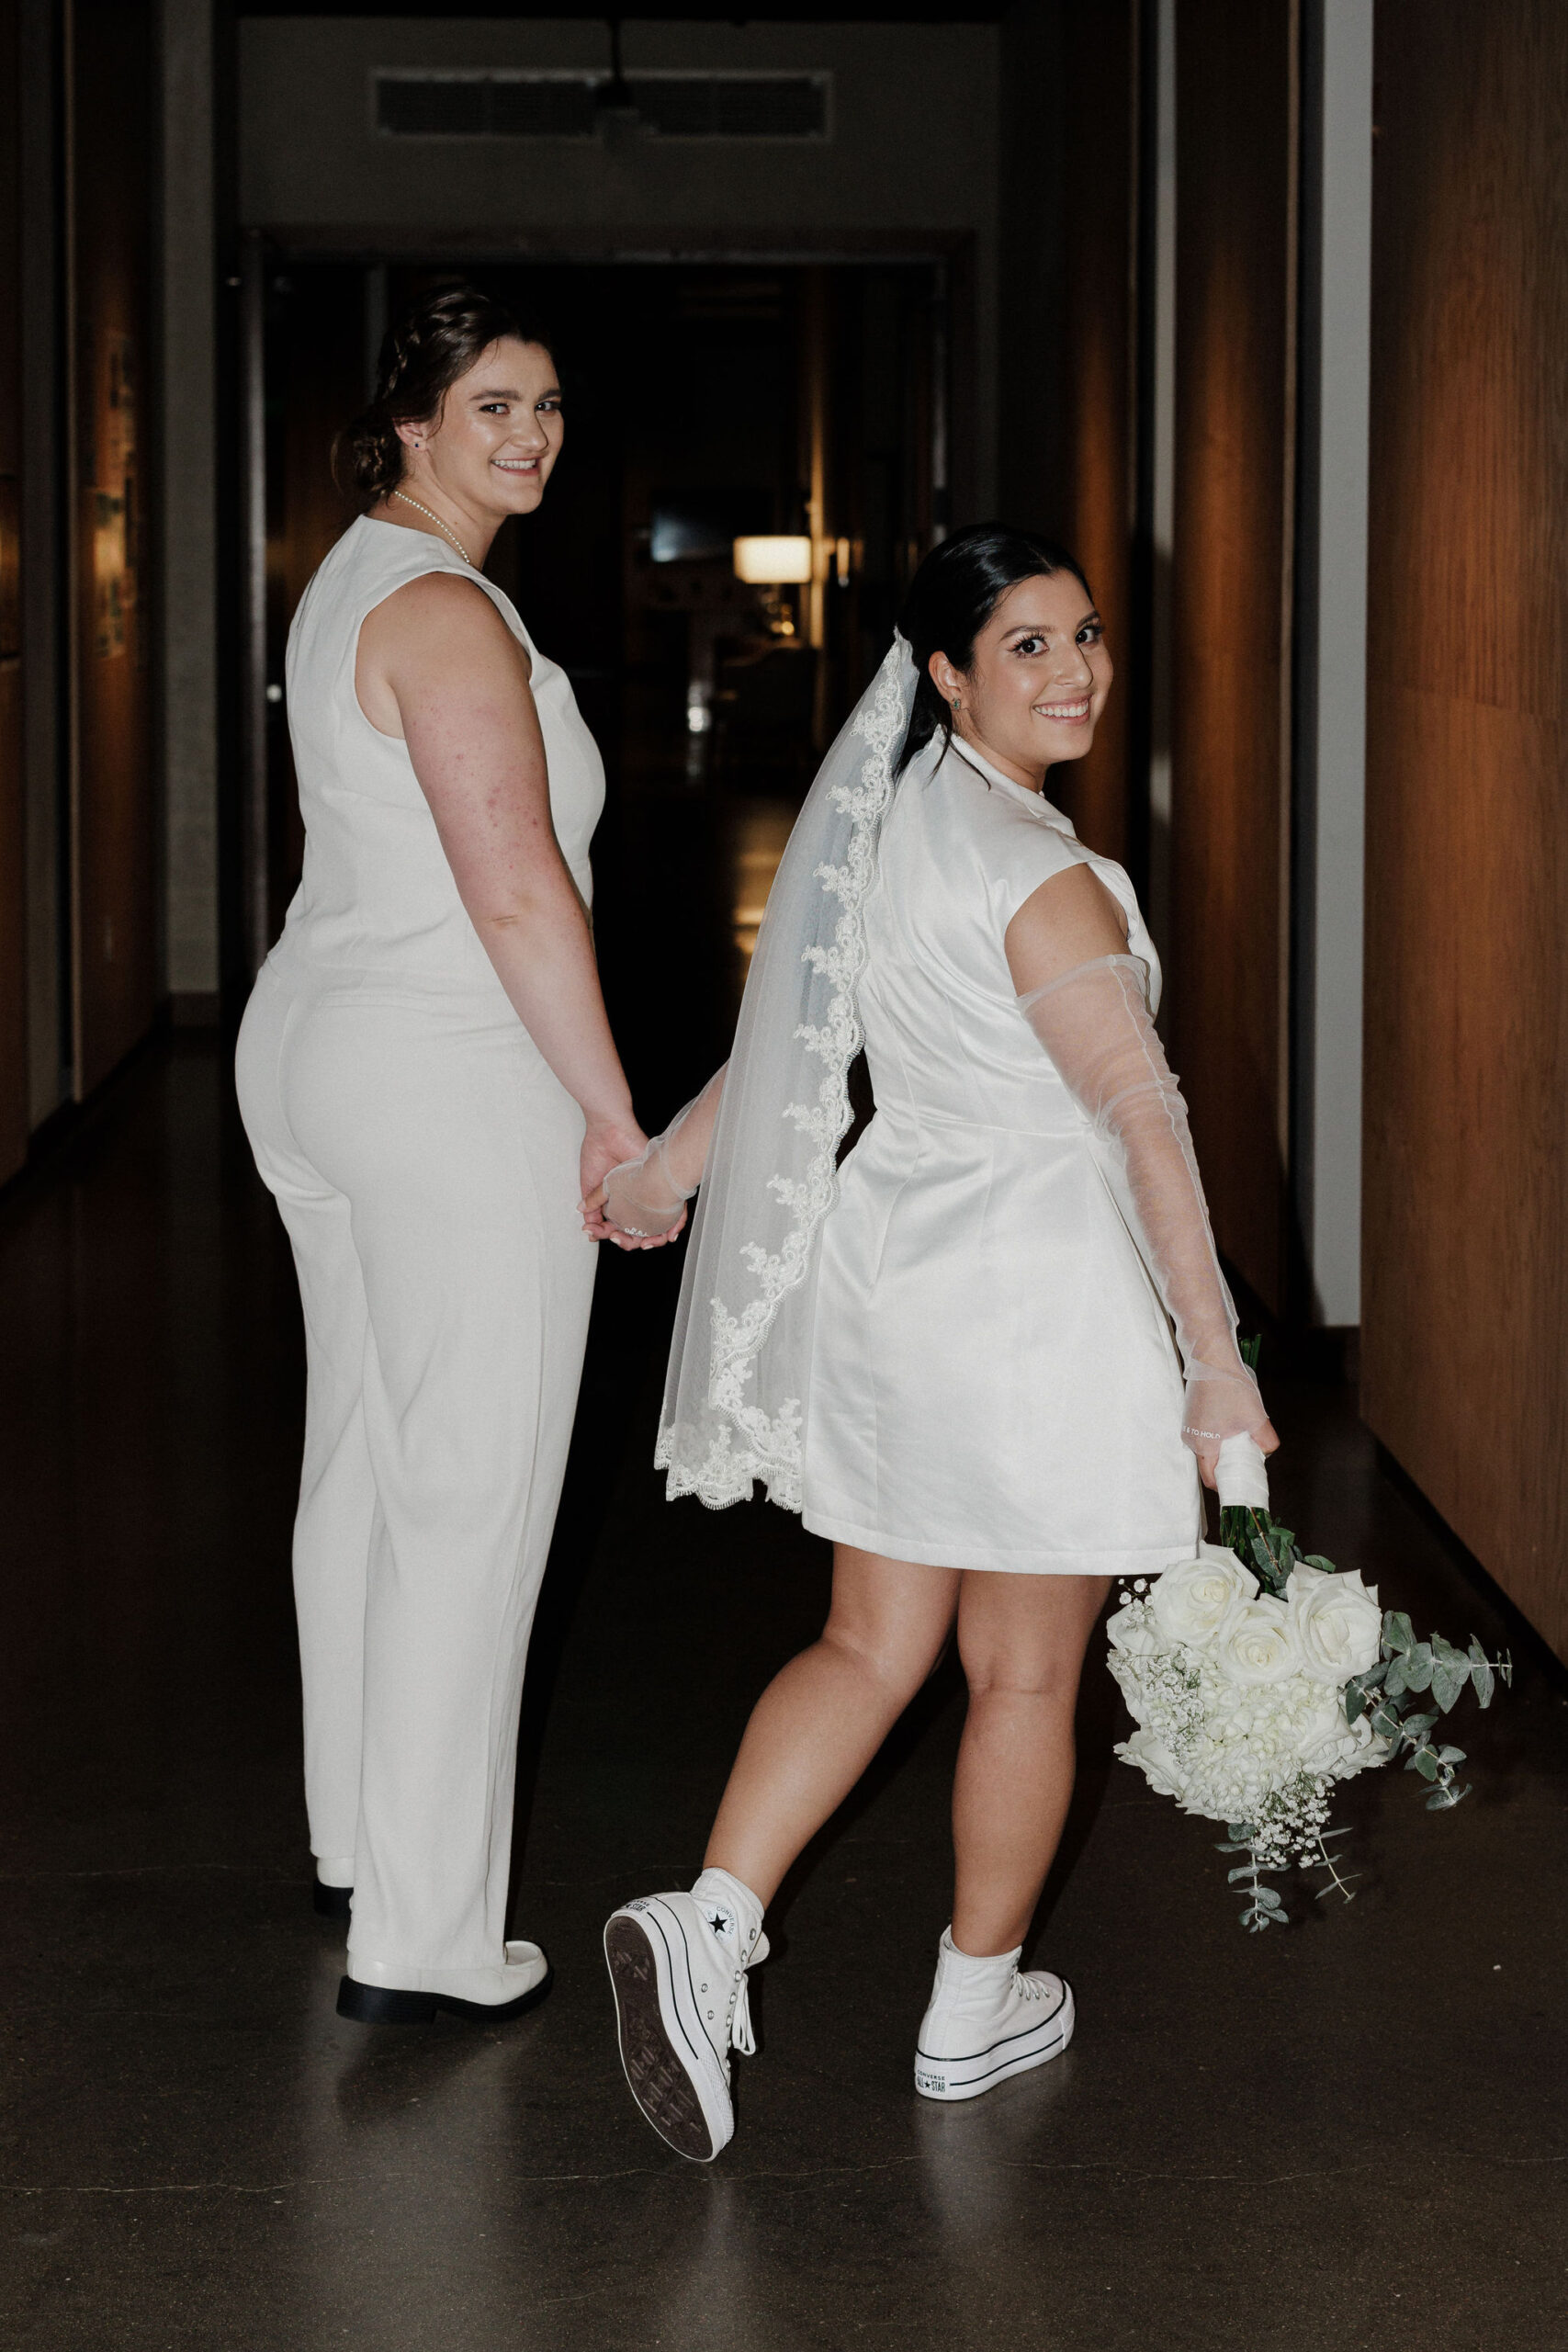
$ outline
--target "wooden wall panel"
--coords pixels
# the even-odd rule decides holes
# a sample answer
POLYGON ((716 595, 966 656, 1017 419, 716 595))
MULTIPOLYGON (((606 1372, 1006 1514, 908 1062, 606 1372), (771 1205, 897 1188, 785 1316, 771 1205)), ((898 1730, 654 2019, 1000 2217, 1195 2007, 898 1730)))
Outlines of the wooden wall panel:
POLYGON ((0 0, 0 1181, 14 1173, 26 1157, 28 1127, 26 975, 26 814, 20 626, 21 326, 20 284, 19 11, 17 0, 0 0))
POLYGON ((1060 409, 1055 511, 1039 519, 1060 535, 1086 568, 1120 676, 1085 761, 1055 771, 1046 788, 1094 849, 1126 864, 1140 845, 1132 820, 1128 715, 1134 691, 1133 537, 1135 456, 1134 312, 1134 291, 1137 76, 1137 0, 1106 0, 1094 10, 1066 10, 1052 71, 1064 78, 1069 95, 1062 125, 1063 272, 1060 409))
POLYGON ((1255 0, 1184 0, 1177 13, 1177 345, 1172 605, 1172 855, 1171 1029, 1220 1246, 1271 1309, 1285 1306, 1290 662, 1296 222, 1297 25, 1294 5, 1259 6, 1255 0))
POLYGON ((150 516, 149 291, 152 28, 146 0, 75 0, 71 15, 71 181, 76 499, 73 892, 77 1093, 87 1093, 150 1029, 156 999, 155 816, 151 752, 152 622, 147 530, 150 516))
POLYGON ((1377 1434, 1564 1658, 1568 1657, 1568 996, 1562 967, 1568 884, 1568 183, 1561 130, 1568 113, 1568 15, 1552 0, 1525 0, 1489 17, 1449 0, 1380 0, 1377 21, 1369 685, 1363 1413, 1377 1434))
POLYGON ((1136 676, 1133 538, 1135 457, 1134 290, 1139 0, 1109 0, 1089 12, 1058 0, 1025 0, 1009 11, 1003 27, 998 423, 998 510, 1009 520, 1058 537, 1083 562, 1105 621, 1119 679, 1088 759, 1055 770, 1046 788, 1096 849, 1138 867, 1143 846, 1129 765, 1129 706, 1146 683, 1136 676))

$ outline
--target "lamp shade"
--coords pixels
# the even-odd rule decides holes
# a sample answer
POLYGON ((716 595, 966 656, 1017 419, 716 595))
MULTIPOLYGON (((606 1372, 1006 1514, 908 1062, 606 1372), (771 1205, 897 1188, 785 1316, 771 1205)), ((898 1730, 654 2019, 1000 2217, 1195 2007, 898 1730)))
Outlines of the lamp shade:
POLYGON ((812 542, 807 535, 740 537, 733 540, 733 566, 735 577, 747 583, 768 585, 806 583, 812 579, 812 542))

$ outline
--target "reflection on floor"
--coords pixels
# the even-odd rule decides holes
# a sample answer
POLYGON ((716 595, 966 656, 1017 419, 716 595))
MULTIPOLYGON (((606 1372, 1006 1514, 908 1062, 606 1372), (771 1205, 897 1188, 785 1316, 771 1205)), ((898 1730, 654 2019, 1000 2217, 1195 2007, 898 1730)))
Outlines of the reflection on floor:
POLYGON ((795 803, 754 799, 733 802, 726 825, 733 882, 731 922, 734 943, 745 965, 749 966, 776 870, 797 812, 795 803))
MULTIPOLYGON (((771 2352, 1055 2346, 1058 2352, 1292 2352, 1400 2341, 1450 2352, 1566 2344, 1560 1892, 1568 1858, 1568 1715, 1539 1663, 1472 1740, 1479 1793, 1450 1819, 1427 1815, 1414 1781, 1373 1774, 1350 1790, 1359 1898, 1257 1941, 1239 1933, 1213 1839, 1108 1758, 1115 1721, 1109 1677, 1090 1672, 1082 1713, 1083 1779, 1037 1950, 1077 1985, 1081 2028, 1066 2058, 968 2107, 931 2109, 913 2095, 910 2050, 945 1909, 947 1781, 962 1707, 950 1673, 936 1678, 863 1791, 794 1876, 757 1996, 761 2055, 740 2065, 740 2135, 716 2167, 688 2166, 644 2131, 621 2086, 597 1935, 613 1902, 688 1874, 751 1696, 819 1621, 826 1557, 784 1514, 665 1506, 648 1458, 676 1264, 615 1259, 603 1267, 583 1411, 530 1680, 514 1914, 558 1965, 551 2001, 514 2027, 365 2030, 333 2014, 343 1934, 310 1912, 287 1558, 301 1412, 299 1322, 287 1250, 247 1164, 217 1048, 188 1045, 146 1060, 61 1168, 0 1217, 0 1422, 6 1450, 3 1733, 10 2098, 0 2339, 33 2352, 303 2352, 345 2345, 378 2352, 771 2352)), ((1519 1641, 1386 1476, 1342 1392, 1274 1384, 1283 1507, 1330 1555, 1381 1577, 1423 1625, 1519 1641)))

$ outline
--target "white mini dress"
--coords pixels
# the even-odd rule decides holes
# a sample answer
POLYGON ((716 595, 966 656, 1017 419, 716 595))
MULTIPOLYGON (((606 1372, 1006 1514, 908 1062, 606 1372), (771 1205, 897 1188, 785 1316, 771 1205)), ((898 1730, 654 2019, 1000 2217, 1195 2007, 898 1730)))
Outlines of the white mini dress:
POLYGON ((804 1523, 816 1533, 893 1558, 964 1569, 1105 1576, 1156 1571, 1191 1552, 1202 1524, 1197 1463, 1182 1442, 1183 1376, 1165 1312, 1094 1158, 1089 1124, 1020 1011, 1003 945, 1010 921, 1040 885, 1076 864, 1089 864, 1126 910, 1130 951, 1145 963, 1157 1003, 1159 963, 1125 872, 1084 846, 1059 810, 963 748, 930 747, 901 778, 881 835, 876 881, 865 905, 867 963, 857 990, 876 1114, 840 1171, 840 1193, 821 1229, 801 1475, 804 1523))

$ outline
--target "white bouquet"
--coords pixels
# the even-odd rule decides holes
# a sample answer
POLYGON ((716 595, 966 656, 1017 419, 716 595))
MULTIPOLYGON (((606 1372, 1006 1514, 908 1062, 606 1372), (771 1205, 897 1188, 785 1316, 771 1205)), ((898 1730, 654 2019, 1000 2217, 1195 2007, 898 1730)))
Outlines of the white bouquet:
POLYGON ((1350 1899, 1349 1885, 1328 1852, 1330 1786, 1408 1749, 1407 1767, 1429 1784, 1428 1808, 1451 1808, 1467 1792, 1454 1779, 1464 1751, 1431 1740, 1438 1718, 1472 1683, 1483 1708, 1491 1703, 1496 1674, 1511 1680, 1509 1660, 1489 1660, 1476 1640, 1462 1653, 1438 1636, 1417 1643, 1407 1615, 1381 1610, 1377 1590, 1320 1555, 1298 1556, 1293 1535, 1259 1509, 1224 1510, 1224 1545, 1201 1544, 1196 1558, 1176 1562, 1156 1579, 1134 1579, 1109 1622, 1110 1666, 1136 1726, 1115 1752, 1189 1812, 1227 1825, 1225 1852, 1247 1856, 1228 1874, 1244 1897, 1243 1925, 1253 1931, 1286 1921, 1280 1896, 1260 1876, 1298 1864, 1326 1869, 1330 1885, 1350 1899), (1404 1714, 1405 1693, 1430 1690, 1433 1711, 1404 1714))

